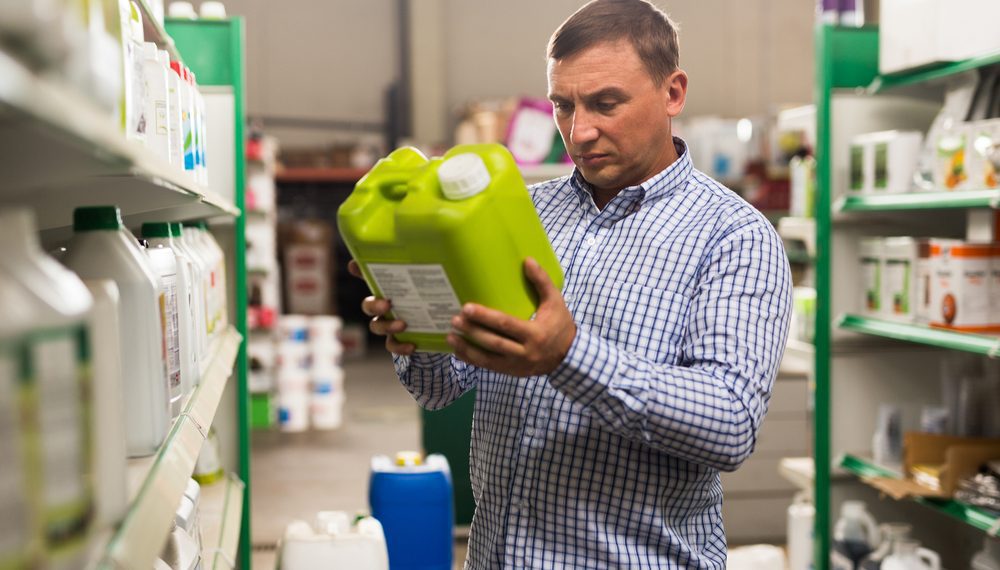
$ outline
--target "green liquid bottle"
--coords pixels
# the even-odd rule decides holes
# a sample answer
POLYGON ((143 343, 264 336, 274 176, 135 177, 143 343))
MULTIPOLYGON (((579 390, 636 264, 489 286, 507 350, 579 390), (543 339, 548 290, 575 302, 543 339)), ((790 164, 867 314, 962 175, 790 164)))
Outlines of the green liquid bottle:
POLYGON ((533 257, 561 289, 564 276, 511 154, 500 144, 459 145, 439 158, 428 159, 413 148, 400 148, 379 162, 358 184, 338 212, 339 231, 354 259, 358 262, 373 294, 393 302, 393 317, 407 322, 407 330, 395 337, 401 342, 414 344, 422 352, 452 352, 444 337, 451 331, 450 320, 466 302, 474 302, 526 320, 537 310, 538 294, 523 272, 526 258, 533 257))

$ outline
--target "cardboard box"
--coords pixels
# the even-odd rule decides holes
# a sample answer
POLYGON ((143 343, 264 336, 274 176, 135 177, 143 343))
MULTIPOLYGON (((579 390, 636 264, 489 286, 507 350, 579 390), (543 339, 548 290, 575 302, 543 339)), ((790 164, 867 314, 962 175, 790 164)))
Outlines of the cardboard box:
POLYGON ((875 487, 896 499, 911 497, 949 498, 953 496, 960 480, 975 474, 984 463, 1000 458, 1000 438, 966 438, 917 432, 912 432, 904 434, 904 479, 874 478, 869 481, 875 487), (940 465, 940 489, 933 489, 916 483, 911 476, 912 467, 921 465, 940 465))

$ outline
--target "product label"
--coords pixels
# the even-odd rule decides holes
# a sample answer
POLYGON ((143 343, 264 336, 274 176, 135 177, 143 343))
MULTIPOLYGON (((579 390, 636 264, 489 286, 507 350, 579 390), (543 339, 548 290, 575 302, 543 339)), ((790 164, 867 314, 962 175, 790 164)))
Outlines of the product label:
POLYGON ((158 100, 154 102, 155 110, 155 131, 157 135, 166 136, 169 134, 169 118, 167 110, 167 101, 163 100, 158 100))
POLYGON ((179 317, 177 293, 177 283, 176 274, 162 274, 161 279, 163 294, 162 296, 161 316, 163 319, 169 388, 172 393, 180 390, 181 382, 180 350, 179 335, 179 317))
POLYGON ((861 258, 863 281, 865 286, 864 299, 864 308, 869 313, 878 313, 881 309, 881 273, 880 260, 876 258, 861 258))
POLYGON ((46 331, 30 337, 28 349, 29 371, 37 391, 37 401, 45 403, 36 407, 38 436, 41 447, 41 485, 45 514, 45 528, 49 544, 55 546, 71 541, 77 534, 85 532, 89 506, 89 421, 88 417, 89 397, 87 390, 90 370, 87 350, 82 346, 87 340, 81 327, 54 331, 46 331))
POLYGON ((461 311, 461 306, 443 266, 435 264, 418 265, 400 264, 369 264, 368 268, 384 297, 392 301, 392 311, 396 318, 407 322, 407 332, 446 334, 452 329, 450 319, 461 311))
POLYGON ((24 467, 24 454, 25 436, 21 425, 23 414, 22 401, 19 395, 19 354, 13 345, 0 345, 0 457, 4 457, 4 466, 0 471, 0 511, 4 516, 0 517, 0 566, 7 559, 20 553, 28 542, 31 528, 28 507, 28 495, 24 467))
POLYGON ((863 190, 864 184, 864 147, 858 143, 850 146, 849 171, 849 188, 853 191, 859 191, 863 190))
POLYGON ((885 190, 888 186, 888 143, 883 141, 875 144, 874 151, 874 188, 877 190, 885 190))
POLYGON ((910 293, 910 261, 901 259, 888 259, 886 263, 886 274, 887 296, 891 304, 892 314, 898 316, 908 316, 911 310, 910 293))

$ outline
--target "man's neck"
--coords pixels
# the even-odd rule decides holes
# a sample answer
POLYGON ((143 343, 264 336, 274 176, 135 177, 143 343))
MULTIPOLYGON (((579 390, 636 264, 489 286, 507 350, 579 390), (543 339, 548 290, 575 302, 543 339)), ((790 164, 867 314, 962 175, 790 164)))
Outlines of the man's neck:
POLYGON ((672 165, 679 159, 679 155, 671 137, 671 143, 665 155, 665 160, 660 168, 653 172, 643 179, 636 183, 614 189, 599 189, 591 185, 591 192, 592 198, 598 210, 603 210, 621 191, 630 186, 639 185, 656 176, 672 165))

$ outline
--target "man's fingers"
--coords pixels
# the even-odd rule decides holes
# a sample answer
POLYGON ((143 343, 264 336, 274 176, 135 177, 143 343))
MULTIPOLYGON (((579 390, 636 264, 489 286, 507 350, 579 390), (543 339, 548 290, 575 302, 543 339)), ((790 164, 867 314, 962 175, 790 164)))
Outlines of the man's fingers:
POLYGON ((415 345, 407 343, 401 343, 396 341, 394 337, 390 336, 386 338, 385 347, 391 353, 403 356, 409 356, 413 354, 415 350, 415 345))
POLYGON ((510 339, 497 334, 493 331, 476 326, 472 326, 469 322, 459 317, 454 317, 451 324, 466 338, 487 351, 498 355, 518 357, 524 355, 524 346, 521 344, 510 339))
POLYGON ((447 341, 455 350, 455 355, 464 362, 483 368, 492 369, 496 369, 502 357, 490 353, 470 343, 457 334, 451 332, 447 337, 447 341))
POLYGON ((500 333, 504 336, 522 342, 528 338, 531 333, 530 322, 521 320, 508 314, 472 303, 467 303, 463 307, 459 318, 469 322, 474 325, 478 325, 500 333))
POLYGON ((540 304, 561 294, 545 270, 533 258, 529 257, 525 261, 525 274, 535 287, 539 295, 540 304))
POLYGON ((384 317, 374 317, 369 323, 370 330, 376 335, 385 336, 401 333, 406 330, 406 323, 400 320, 388 319, 384 317))
POLYGON ((356 261, 352 259, 348 263, 347 267, 350 274, 356 277, 363 279, 363 275, 360 266, 356 261))
POLYGON ((391 304, 388 300, 377 298, 373 296, 369 296, 362 301, 362 311, 369 317, 381 316, 388 312, 391 308, 391 304))

